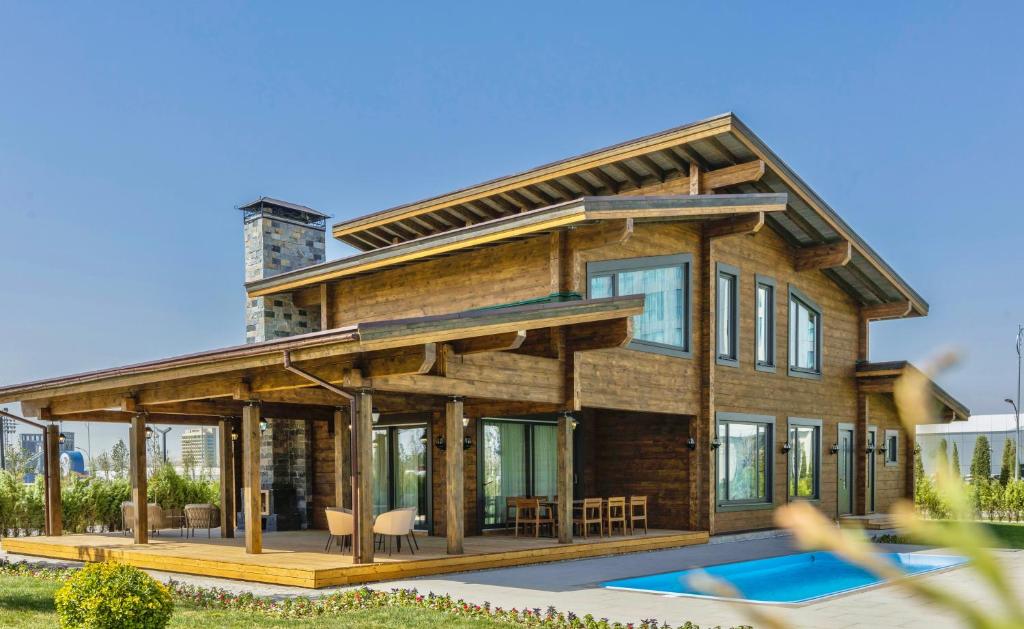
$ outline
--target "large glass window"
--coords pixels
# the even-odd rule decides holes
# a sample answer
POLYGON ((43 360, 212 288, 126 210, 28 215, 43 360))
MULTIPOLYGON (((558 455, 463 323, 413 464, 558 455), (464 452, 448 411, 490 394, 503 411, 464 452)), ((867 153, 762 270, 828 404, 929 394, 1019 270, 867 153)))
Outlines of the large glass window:
POLYGON ((790 290, 789 315, 789 375, 819 375, 821 371, 821 311, 812 301, 792 286, 790 290))
POLYGON ((716 310, 717 315, 716 334, 717 357, 720 364, 726 364, 734 366, 738 364, 738 327, 739 273, 735 267, 719 263, 717 275, 716 297, 717 301, 716 310))
POLYGON ((689 300, 690 266, 691 257, 687 254, 672 256, 662 256, 624 260, 599 261, 588 264, 590 298, 599 298, 629 295, 645 295, 644 312, 634 318, 634 334, 630 347, 645 348, 677 354, 688 355, 690 348, 689 300))
POLYGON ((755 364, 758 369, 774 371, 775 363, 775 281, 769 278, 757 276, 755 287, 755 364))
POLYGON ((721 444, 717 453, 717 500, 719 505, 771 502, 771 462, 772 424, 769 418, 731 414, 720 414, 718 424, 718 438, 721 444))
POLYGON ((793 498, 815 499, 819 497, 820 477, 820 425, 807 424, 801 423, 797 424, 795 420, 790 420, 789 431, 789 496, 793 498))
POLYGON ((557 491, 557 429, 554 423, 490 419, 482 419, 481 424, 481 455, 480 480, 483 491, 483 515, 485 528, 505 525, 507 515, 506 498, 526 496, 542 496, 553 498, 557 491))
POLYGON ((886 430, 885 433, 885 466, 894 466, 899 464, 899 432, 896 430, 886 430))
POLYGON ((372 446, 373 463, 374 515, 399 508, 417 506, 416 529, 429 529, 429 509, 427 428, 423 426, 392 426, 374 428, 372 446))

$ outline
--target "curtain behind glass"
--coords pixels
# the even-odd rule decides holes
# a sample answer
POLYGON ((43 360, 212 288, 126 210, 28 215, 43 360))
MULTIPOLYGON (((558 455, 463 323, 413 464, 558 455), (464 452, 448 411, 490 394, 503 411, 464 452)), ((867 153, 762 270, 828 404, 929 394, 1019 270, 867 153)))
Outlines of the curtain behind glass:
POLYGON ((492 421, 485 421, 483 423, 483 447, 482 454, 483 464, 484 522, 485 526, 499 525, 506 521, 506 497, 522 496, 526 494, 526 425, 521 423, 492 421))
POLYGON ((550 425, 539 425, 533 425, 533 491, 534 495, 554 498, 557 493, 557 427, 550 425))
POLYGON ((416 427, 414 428, 396 428, 394 432, 396 449, 392 472, 395 480, 395 503, 394 508, 417 507, 416 528, 425 528, 427 521, 427 501, 426 482, 427 476, 426 447, 422 440, 425 436, 426 427, 416 427))
POLYGON ((733 296, 735 279, 732 275, 720 274, 718 279, 717 296, 718 304, 717 308, 718 320, 717 333, 718 355, 731 357, 735 355, 735 341, 733 337, 733 324, 734 311, 733 296))
POLYGON ((769 323, 770 319, 768 310, 770 299, 769 291, 772 290, 768 286, 758 285, 756 293, 756 336, 757 340, 756 353, 756 360, 760 363, 768 364, 772 362, 769 352, 769 323))
POLYGON ((389 495, 388 432, 386 429, 375 429, 373 433, 372 448, 372 464, 374 511, 375 515, 388 511, 389 495))
POLYGON ((618 295, 627 295, 642 294, 646 296, 644 311, 641 315, 634 317, 634 339, 682 347, 684 343, 683 336, 683 314, 684 306, 683 279, 683 269, 679 265, 671 267, 624 272, 618 275, 618 295))

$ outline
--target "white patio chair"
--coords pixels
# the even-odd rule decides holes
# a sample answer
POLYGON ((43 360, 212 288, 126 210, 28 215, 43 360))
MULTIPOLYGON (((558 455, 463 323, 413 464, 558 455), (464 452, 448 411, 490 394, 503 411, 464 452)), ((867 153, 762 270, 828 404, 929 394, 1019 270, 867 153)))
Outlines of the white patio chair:
POLYGON ((374 522, 373 533, 377 536, 376 543, 382 551, 386 543, 388 555, 391 555, 391 541, 394 537, 398 542, 400 551, 400 541, 402 537, 407 537, 410 552, 414 555, 412 536, 412 528, 414 521, 415 511, 410 518, 410 513, 408 509, 400 509, 379 514, 374 522))
POLYGON ((354 523, 351 511, 346 509, 332 508, 326 508, 325 511, 329 532, 327 543, 325 547, 325 552, 329 552, 330 546, 333 540, 337 539, 339 547, 339 552, 345 551, 346 541, 351 545, 351 541, 354 530, 354 523))

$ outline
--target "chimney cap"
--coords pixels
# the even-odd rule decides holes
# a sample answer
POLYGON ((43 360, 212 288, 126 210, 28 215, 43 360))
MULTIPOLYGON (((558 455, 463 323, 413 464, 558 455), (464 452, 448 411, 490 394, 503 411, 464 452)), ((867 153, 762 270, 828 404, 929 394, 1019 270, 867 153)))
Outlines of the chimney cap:
POLYGON ((313 226, 324 226, 330 216, 306 206, 277 199, 270 197, 262 196, 253 201, 236 207, 244 213, 245 221, 265 213, 296 221, 313 226))

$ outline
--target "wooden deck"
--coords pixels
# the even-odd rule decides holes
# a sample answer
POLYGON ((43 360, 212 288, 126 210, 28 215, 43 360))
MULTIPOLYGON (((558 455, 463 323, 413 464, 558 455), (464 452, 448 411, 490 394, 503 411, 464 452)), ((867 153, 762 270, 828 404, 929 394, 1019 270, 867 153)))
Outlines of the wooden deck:
POLYGON ((43 537, 5 538, 0 544, 8 553, 83 561, 115 560, 142 568, 281 585, 317 588, 405 578, 646 551, 707 543, 708 531, 651 530, 648 535, 578 538, 572 544, 560 545, 550 538, 514 537, 503 533, 465 538, 465 555, 451 556, 445 554, 445 537, 416 536, 421 549, 411 556, 404 546, 402 553, 379 553, 374 564, 354 565, 349 554, 323 552, 327 533, 322 531, 265 533, 263 554, 246 555, 242 538, 228 539, 199 537, 183 539, 175 531, 152 537, 149 545, 135 545, 131 538, 116 534, 92 534, 43 537))

